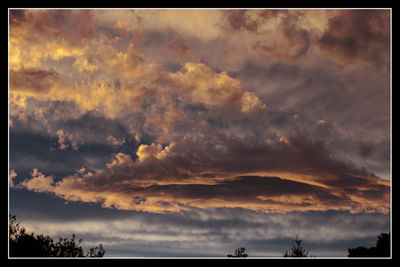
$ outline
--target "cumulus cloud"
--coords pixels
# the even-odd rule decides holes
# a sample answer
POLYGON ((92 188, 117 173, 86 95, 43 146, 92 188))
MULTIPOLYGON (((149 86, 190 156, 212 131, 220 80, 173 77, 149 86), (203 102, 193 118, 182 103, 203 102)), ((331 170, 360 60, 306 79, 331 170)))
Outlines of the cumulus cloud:
POLYGON ((170 74, 173 84, 183 95, 187 95, 194 104, 201 103, 207 106, 225 106, 234 104, 238 102, 241 111, 248 111, 257 107, 260 108, 265 108, 265 106, 255 94, 251 92, 247 92, 245 88, 241 85, 239 80, 231 78, 225 73, 216 73, 210 68, 202 64, 185 63, 183 72, 172 73, 170 74))
MULTIPOLYGON (((56 134, 59 147, 58 148, 62 150, 67 149, 71 144, 72 149, 74 150, 78 150, 79 148, 78 143, 74 140, 76 140, 72 134, 65 132, 63 131, 65 130, 57 130, 55 134, 56 134)), ((50 132, 50 129, 48 129, 48 132, 50 132)))
MULTIPOLYGON (((67 200, 90 202, 102 202, 104 207, 115 207, 121 209, 160 212, 185 210, 192 207, 202 208, 211 207, 236 207, 267 212, 277 212, 336 209, 354 212, 370 211, 389 212, 389 187, 388 183, 372 174, 343 163, 331 159, 321 144, 309 142, 305 140, 292 138, 289 147, 285 137, 277 143, 250 144, 239 140, 222 140, 218 143, 209 142, 183 138, 163 148, 160 144, 142 145, 137 149, 138 160, 134 162, 129 155, 117 153, 111 163, 106 164, 106 168, 95 173, 78 173, 64 178, 49 189, 48 183, 43 183, 43 192, 51 192, 67 200)), ((35 187, 29 186, 26 181, 23 185, 29 189, 40 191, 39 184, 35 187)))
POLYGON ((30 190, 38 192, 51 192, 53 187, 53 183, 54 183, 53 177, 49 176, 46 176, 40 172, 36 169, 36 168, 32 170, 31 174, 32 178, 31 179, 27 179, 20 183, 20 185, 30 190))
POLYGON ((267 212, 279 212, 335 209, 353 212, 389 212, 389 182, 379 175, 388 171, 389 87, 387 74, 388 11, 286 10, 28 10, 23 12, 12 12, 10 19, 10 117, 14 130, 30 129, 56 139, 61 152, 67 152, 70 145, 74 151, 86 144, 101 144, 113 147, 114 157, 100 169, 90 172, 88 166, 55 182, 51 176, 46 176, 35 168, 30 178, 20 184, 29 190, 52 193, 69 201, 100 202, 104 207, 160 213, 210 207, 236 207, 267 212))

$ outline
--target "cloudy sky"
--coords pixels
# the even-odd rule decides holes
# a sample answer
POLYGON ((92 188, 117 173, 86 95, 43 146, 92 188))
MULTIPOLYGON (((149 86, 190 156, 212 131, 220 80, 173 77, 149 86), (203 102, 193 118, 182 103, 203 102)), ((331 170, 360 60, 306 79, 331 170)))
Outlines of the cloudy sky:
POLYGON ((390 10, 241 9, 153 10, 143 9, 117 10, 97 9, 49 10, 17 9, 9 12, 9 208, 28 230, 58 237, 74 233, 83 238, 86 248, 102 242, 107 256, 130 257, 178 256, 224 256, 243 245, 251 256, 282 256, 282 252, 290 249, 292 240, 298 235, 307 249, 316 256, 346 256, 348 247, 375 245, 377 234, 390 231, 390 77, 390 10))

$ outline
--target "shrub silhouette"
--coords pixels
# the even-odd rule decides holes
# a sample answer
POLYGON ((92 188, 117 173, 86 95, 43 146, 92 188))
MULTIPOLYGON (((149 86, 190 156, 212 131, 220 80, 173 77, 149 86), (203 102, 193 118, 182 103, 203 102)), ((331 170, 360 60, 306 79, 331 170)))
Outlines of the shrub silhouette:
POLYGON ((372 247, 368 248, 360 246, 355 248, 348 248, 348 257, 390 257, 390 233, 382 233, 377 236, 378 239, 375 247, 372 247))
POLYGON ((298 236, 296 236, 296 240, 293 240, 292 245, 291 251, 285 251, 283 254, 284 257, 308 257, 308 255, 309 251, 305 249, 301 246, 301 240, 298 239, 298 236))
POLYGON ((248 254, 245 253, 245 248, 243 247, 239 247, 241 248, 237 248, 235 251, 235 254, 234 255, 230 254, 226 255, 229 257, 248 257, 248 254))
POLYGON ((10 215, 9 220, 9 249, 10 257, 103 257, 105 253, 102 243, 97 247, 91 248, 89 252, 85 253, 80 245, 82 239, 77 240, 73 233, 71 239, 65 238, 60 238, 58 242, 54 242, 52 238, 41 234, 37 235, 33 233, 28 234, 25 229, 17 220, 15 215, 10 215))

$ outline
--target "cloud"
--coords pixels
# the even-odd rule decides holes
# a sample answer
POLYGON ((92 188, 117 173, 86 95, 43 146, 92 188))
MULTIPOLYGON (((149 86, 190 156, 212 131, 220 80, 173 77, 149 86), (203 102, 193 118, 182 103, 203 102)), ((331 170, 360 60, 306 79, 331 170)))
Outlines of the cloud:
MULTIPOLYGON (((14 169, 19 175, 14 180, 14 184, 31 176, 29 173, 35 168, 46 174, 51 174, 56 180, 72 173, 79 168, 84 167, 88 170, 93 171, 105 168, 105 163, 109 162, 114 149, 107 144, 95 143, 89 142, 79 147, 79 150, 67 149, 62 150, 58 148, 58 138, 55 136, 49 136, 44 132, 31 131, 31 128, 23 124, 24 128, 17 120, 16 123, 10 130, 10 146, 9 163, 10 169, 14 169)), ((130 148, 119 147, 119 151, 130 153, 130 148)), ((135 143, 129 143, 134 147, 135 143)))
POLYGON ((43 222, 43 214, 32 217, 25 216, 22 222, 28 231, 45 232, 55 237, 68 235, 72 232, 84 240, 83 245, 89 247, 102 242, 109 256, 120 256, 124 257, 141 256, 199 256, 217 256, 224 257, 238 247, 244 245, 251 256, 276 256, 281 257, 284 250, 290 249, 291 241, 298 235, 303 241, 303 245, 318 257, 331 256, 346 256, 346 248, 361 244, 375 243, 377 233, 388 231, 389 225, 389 219, 387 215, 379 214, 352 214, 340 211, 316 212, 296 212, 284 214, 267 214, 241 209, 210 208, 206 210, 196 209, 180 213, 160 214, 153 214, 133 212, 132 214, 120 214, 116 211, 108 211, 106 216, 95 216, 91 218, 74 217, 61 220, 57 216, 51 215, 43 222))
POLYGON ((31 173, 32 178, 30 179, 25 180, 19 184, 23 187, 36 192, 51 192, 53 187, 54 179, 50 176, 46 176, 40 172, 35 168, 31 173))
MULTIPOLYGON (((59 147, 61 150, 65 149, 69 147, 69 145, 65 143, 67 138, 69 140, 73 139, 72 135, 68 133, 64 133, 64 131, 62 130, 57 130, 56 135, 57 133, 58 139, 59 147)), ((72 142, 71 145, 74 150, 78 150, 78 146, 76 142, 72 142)))
POLYGON ((378 66, 383 64, 388 69, 390 40, 390 10, 344 10, 336 16, 330 18, 328 30, 320 37, 319 44, 322 49, 326 51, 329 57, 344 64, 359 59, 368 61, 378 66))
POLYGON ((14 169, 12 169, 10 170, 9 179, 9 185, 11 188, 15 186, 14 185, 13 178, 14 178, 18 175, 17 174, 14 169))
MULTIPOLYGON (((101 113, 110 118, 120 118, 128 110, 132 111, 132 103, 139 105, 150 95, 154 92, 154 87, 158 87, 157 97, 161 97, 171 91, 176 91, 181 94, 189 96, 194 103, 203 103, 207 105, 226 105, 234 101, 238 101, 242 98, 242 109, 247 111, 263 105, 255 94, 245 93, 245 89, 240 86, 240 82, 233 79, 224 73, 217 73, 203 64, 189 63, 184 63, 184 72, 172 73, 163 71, 161 65, 144 63, 144 54, 139 51, 134 43, 130 43, 124 51, 119 51, 112 37, 101 35, 95 38, 72 44, 62 39, 54 41, 52 35, 39 41, 33 45, 27 34, 28 29, 20 28, 22 33, 13 35, 10 41, 15 47, 10 55, 11 69, 10 78, 11 82, 10 89, 13 94, 25 95, 43 100, 75 102, 81 113, 95 111, 101 113), (52 63, 52 68, 45 68, 43 62, 64 62, 66 58, 71 58, 73 62, 59 65, 52 63), (114 87, 116 76, 118 80, 118 86, 114 87), (203 84, 205 80, 209 80, 208 84, 203 84)), ((35 30, 32 35, 44 34, 40 31, 35 30)), ((47 18, 47 14, 43 13, 43 18, 47 18)), ((32 20, 39 19, 34 16, 32 20)))
POLYGON ((254 93, 248 92, 245 89, 240 83, 240 81, 230 77, 225 73, 215 73, 208 67, 202 64, 185 63, 183 72, 171 73, 170 76, 175 86, 182 94, 190 97, 193 103, 201 103, 207 106, 225 106, 233 104, 238 101, 241 111, 248 111, 257 108, 264 108, 266 107, 254 93))
POLYGON ((202 41, 206 42, 219 37, 221 32, 219 25, 221 22, 220 10, 152 10, 148 12, 140 10, 135 10, 133 13, 141 22, 145 29, 157 29, 159 30, 172 29, 183 35, 192 36, 202 41))
MULTIPOLYGON (((96 202, 108 208, 148 211, 158 213, 209 207, 237 207, 268 212, 338 209, 354 212, 389 212, 389 198, 387 174, 389 169, 389 88, 386 51, 388 37, 387 12, 359 12, 331 10, 193 10, 189 11, 175 10, 27 10, 11 14, 12 25, 10 35, 10 117, 14 131, 31 131, 49 137, 62 153, 71 153, 67 147, 83 150, 95 147, 91 155, 99 151, 114 153, 108 163, 89 157, 56 180, 37 171, 20 185, 30 190, 51 193, 69 201, 96 202), (338 55, 351 59, 345 66, 338 55), (72 171, 83 166, 85 171, 72 171)), ((30 162, 17 163, 47 173, 45 163, 32 167, 30 162)))
POLYGON ((306 60, 291 64, 278 63, 267 66, 250 61, 238 72, 228 73, 240 81, 246 88, 253 88, 258 97, 268 106, 268 116, 262 119, 269 122, 264 128, 286 136, 303 128, 309 129, 310 138, 315 138, 321 140, 328 146, 331 153, 344 160, 352 161, 373 171, 379 173, 382 177, 389 178, 389 172, 383 175, 382 168, 389 170, 388 161, 381 157, 381 168, 372 167, 372 164, 359 156, 359 142, 368 143, 382 152, 377 152, 371 155, 382 155, 383 150, 388 151, 390 111, 388 107, 390 91, 390 87, 387 83, 388 75, 373 70, 373 66, 369 64, 361 65, 348 65, 340 68, 319 55, 314 55, 306 60), (316 124, 321 120, 325 121, 325 124, 316 124), (363 79, 359 75, 364 72, 363 79))
POLYGON ((120 146, 125 143, 125 138, 121 138, 121 139, 111 136, 108 136, 107 138, 107 142, 108 142, 114 146, 120 146))
POLYGON ((292 64, 305 57, 314 49, 315 43, 321 34, 325 30, 329 17, 336 13, 332 10, 258 10, 243 10, 224 10, 224 15, 225 21, 224 28, 230 35, 225 36, 227 45, 226 55, 229 63, 224 66, 232 71, 239 69, 250 59, 267 65, 274 62, 283 62, 288 64, 292 64))
POLYGON ((17 91, 25 91, 28 93, 32 92, 47 93, 51 89, 57 78, 57 74, 53 71, 38 70, 32 69, 27 70, 21 70, 16 72, 12 70, 10 72, 10 85, 13 90, 17 91))
MULTIPOLYGON (((93 173, 76 173, 71 176, 65 177, 51 188, 45 183, 42 192, 51 192, 67 200, 89 202, 102 202, 104 207, 114 207, 118 209, 158 212, 187 210, 188 208, 225 207, 236 207, 267 212, 279 212, 336 209, 354 212, 370 211, 389 212, 389 183, 369 173, 344 163, 331 159, 321 144, 298 138, 290 138, 289 148, 284 141, 270 144, 264 143, 260 144, 243 142, 238 140, 220 140, 218 144, 203 140, 183 138, 163 148, 160 144, 140 145, 137 151, 138 161, 133 161, 129 155, 118 153, 110 164, 106 164, 107 168, 93 173)), ((40 191, 39 186, 33 189, 40 191)))
MULTIPOLYGON (((68 46, 62 42, 45 43, 44 46, 51 46, 47 54, 42 53, 33 64, 38 65, 42 60, 52 65, 52 72, 57 78, 48 86, 41 85, 30 87, 33 83, 25 82, 24 86, 12 83, 10 90, 15 97, 26 97, 36 100, 42 101, 41 107, 37 109, 36 115, 44 114, 47 103, 57 101, 75 106, 73 111, 83 114, 90 112, 112 119, 125 119, 129 116, 136 116, 136 122, 132 118, 124 121, 127 128, 134 127, 134 135, 139 133, 158 136, 157 142, 169 142, 171 130, 177 127, 176 123, 182 124, 185 118, 185 110, 181 110, 176 101, 184 102, 193 105, 202 104, 209 108, 227 108, 230 112, 241 113, 264 112, 266 107, 254 92, 247 91, 237 80, 224 73, 217 73, 206 65, 199 63, 185 63, 181 72, 169 72, 164 70, 160 64, 144 64, 142 55, 132 42, 125 51, 119 52, 108 37, 102 35, 96 39, 74 46, 68 46), (145 117, 145 121, 138 129, 132 125, 138 123, 137 115, 145 117), (114 75, 118 75, 118 86, 116 86, 114 75), (98 49, 90 49, 91 45, 98 49), (62 61, 60 65, 54 63, 62 61)), ((10 73, 11 81, 17 80, 19 75, 26 74, 25 65, 20 66, 16 63, 11 67, 19 70, 10 73)), ((83 139, 74 132, 71 142, 80 143, 77 139, 83 139)), ((53 127, 46 116, 40 116, 49 126, 53 127)), ((51 134, 56 135, 56 130, 50 130, 51 134)), ((38 45, 29 49, 39 49, 38 45)), ((14 119, 24 118, 17 115, 14 119)))

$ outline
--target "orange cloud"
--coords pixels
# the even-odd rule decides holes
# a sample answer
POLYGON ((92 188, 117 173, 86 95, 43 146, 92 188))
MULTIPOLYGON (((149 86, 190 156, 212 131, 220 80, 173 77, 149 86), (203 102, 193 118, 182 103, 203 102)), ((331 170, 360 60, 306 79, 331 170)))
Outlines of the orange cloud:
MULTIPOLYGON (((389 212, 388 184, 382 180, 334 159, 321 142, 312 142, 303 136, 291 136, 281 132, 275 140, 265 138, 264 131, 253 131, 265 141, 258 143, 257 138, 247 137, 241 124, 235 125, 234 132, 217 131, 207 119, 198 115, 211 109, 221 112, 222 124, 229 124, 230 120, 246 118, 254 125, 266 123, 254 114, 266 114, 267 106, 255 92, 248 91, 242 82, 228 71, 216 71, 215 65, 241 69, 238 61, 279 62, 293 64, 318 48, 335 60, 360 58, 368 61, 385 62, 385 57, 372 58, 378 48, 385 48, 387 44, 387 12, 370 14, 362 20, 357 13, 337 11, 287 11, 250 10, 230 11, 177 10, 73 11, 57 12, 30 10, 21 15, 16 13, 11 16, 10 39, 10 113, 13 119, 26 119, 28 113, 47 123, 44 107, 36 107, 32 100, 43 103, 50 101, 71 102, 80 115, 90 112, 107 118, 128 121, 127 117, 137 113, 143 116, 143 128, 151 129, 152 140, 148 142, 146 135, 134 126, 132 121, 126 122, 130 132, 139 144, 136 154, 137 160, 124 153, 117 153, 104 169, 93 173, 84 168, 58 182, 34 169, 31 178, 19 184, 29 190, 52 193, 69 201, 101 202, 103 207, 154 212, 180 211, 191 208, 224 207, 238 207, 266 212, 276 212, 337 209, 354 212, 367 211, 389 212), (145 31, 169 31, 181 37, 165 44, 165 49, 178 53, 185 60, 197 52, 200 59, 216 43, 215 57, 209 56, 205 62, 213 60, 215 64, 183 62, 180 70, 173 72, 166 71, 162 63, 153 61, 148 55, 139 49, 138 42, 145 31), (370 39, 383 40, 382 44, 366 42, 370 39), (359 35, 359 40, 352 40, 354 32, 359 35), (368 22, 364 24, 351 23, 359 21, 368 22)), ((76 134, 56 127, 51 134, 57 136, 60 149, 78 148, 76 134)), ((106 133, 101 139, 116 147, 127 141, 106 133)), ((325 127, 330 123, 320 120, 318 126, 325 127)))
POLYGON ((202 103, 208 106, 227 106, 239 101, 241 111, 248 111, 257 108, 264 108, 266 107, 254 93, 247 92, 239 80, 230 77, 225 73, 216 73, 210 68, 203 64, 185 63, 183 72, 172 73, 168 74, 171 78, 174 85, 180 93, 189 97, 193 103, 202 103))
POLYGON ((69 146, 70 145, 66 144, 67 138, 71 143, 71 145, 74 150, 78 150, 78 145, 75 141, 71 141, 73 140, 73 136, 72 135, 68 133, 64 133, 64 131, 62 130, 57 130, 56 134, 58 137, 59 148, 62 150, 68 148, 69 146))
POLYGON ((10 187, 14 187, 14 186, 13 177, 14 179, 17 175, 17 174, 14 169, 12 169, 10 170, 9 179, 9 185, 10 187))
POLYGON ((54 181, 52 177, 50 176, 46 176, 40 172, 36 168, 31 172, 32 178, 24 181, 19 184, 29 190, 31 190, 37 192, 53 192, 53 185, 54 181))
POLYGON ((309 50, 311 50, 316 38, 321 35, 327 26, 329 17, 333 16, 336 11, 320 10, 264 10, 227 10, 225 13, 229 28, 234 31, 234 36, 241 36, 241 40, 235 39, 230 40, 230 48, 235 51, 229 55, 237 54, 239 50, 246 51, 246 56, 261 57, 269 61, 274 60, 292 64, 296 62, 299 58, 306 56, 309 50), (247 51, 242 49, 243 46, 248 46, 253 49, 247 51))
MULTIPOLYGON (((207 158, 218 153, 216 148, 208 147, 208 154, 203 155, 192 139, 184 138, 163 148, 160 144, 140 145, 137 151, 138 160, 134 162, 128 154, 117 153, 112 161, 106 164, 106 168, 93 173, 80 170, 73 175, 65 177, 53 185, 53 178, 44 176, 34 168, 31 180, 26 180, 20 184, 29 190, 52 193, 69 201, 98 202, 102 203, 103 207, 159 213, 180 211, 192 208, 227 207, 235 207, 265 212, 282 212, 336 209, 354 212, 388 212, 390 207, 389 198, 389 187, 380 182, 381 178, 374 178, 360 174, 344 173, 339 170, 348 167, 338 164, 332 167, 339 173, 330 175, 328 170, 320 170, 320 165, 330 169, 329 164, 336 164, 323 161, 312 165, 303 159, 291 158, 294 162, 285 167, 281 165, 277 168, 287 168, 286 172, 273 172, 275 166, 267 167, 266 158, 259 150, 257 156, 265 160, 258 166, 251 167, 243 161, 241 153, 234 156, 233 150, 225 155, 219 155, 217 160, 207 158), (299 168, 295 164, 305 165, 299 168), (228 154, 230 158, 225 160, 228 154)), ((295 154, 298 149, 298 139, 291 143, 291 153, 295 154)), ((264 144, 265 154, 273 153, 269 144, 264 144)), ((283 150, 288 148, 279 145, 276 149, 283 150)), ((278 156, 282 152, 275 151, 274 154, 278 156)))
POLYGON ((37 70, 33 69, 29 70, 22 69, 22 70, 16 72, 12 70, 10 72, 10 86, 13 90, 18 92, 20 91, 28 93, 28 94, 37 92, 43 94, 48 93, 53 86, 57 79, 57 74, 53 71, 37 70))

